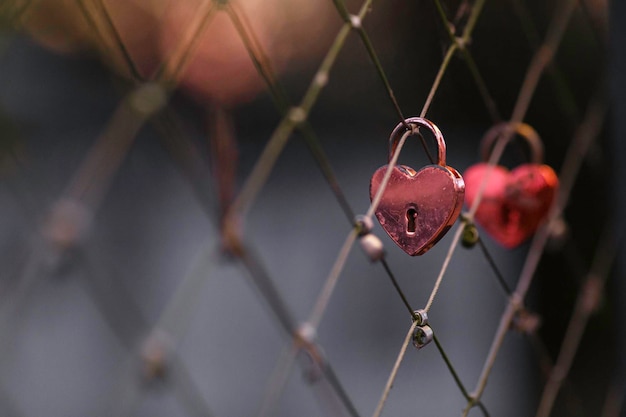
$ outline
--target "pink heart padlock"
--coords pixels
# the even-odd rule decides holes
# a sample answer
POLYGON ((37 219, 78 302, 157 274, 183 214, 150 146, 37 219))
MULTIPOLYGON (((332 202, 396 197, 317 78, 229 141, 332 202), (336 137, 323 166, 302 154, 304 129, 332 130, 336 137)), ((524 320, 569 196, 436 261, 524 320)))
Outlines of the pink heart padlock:
MULTIPOLYGON (((537 133, 528 125, 520 123, 513 127, 515 132, 529 143, 532 153, 532 163, 522 164, 511 171, 500 165, 491 167, 485 162, 476 164, 467 169, 464 175, 466 183, 466 204, 471 207, 477 197, 482 183, 488 175, 484 188, 481 201, 475 213, 475 221, 495 240, 508 249, 517 246, 534 234, 548 213, 555 199, 558 187, 558 177, 549 166, 542 164, 543 154, 541 141, 537 133)), ((492 145, 496 138, 510 139, 511 135, 503 135, 509 126, 505 123, 495 126, 487 132, 483 140, 483 161, 487 161, 492 145)))
MULTIPOLYGON (((425 127, 431 131, 438 144, 438 165, 428 165, 417 171, 405 165, 398 165, 392 169, 390 177, 375 214, 382 227, 395 243, 411 256, 422 255, 443 237, 457 219, 462 207, 464 194, 464 181, 460 174, 453 168, 446 165, 446 146, 442 134, 436 125, 424 118, 414 117, 406 120, 395 128, 390 137, 390 145, 389 160, 391 160, 402 136, 409 133, 407 126, 413 131, 420 127, 425 127)), ((374 201, 389 165, 385 165, 377 170, 372 177, 370 184, 370 199, 374 201)))

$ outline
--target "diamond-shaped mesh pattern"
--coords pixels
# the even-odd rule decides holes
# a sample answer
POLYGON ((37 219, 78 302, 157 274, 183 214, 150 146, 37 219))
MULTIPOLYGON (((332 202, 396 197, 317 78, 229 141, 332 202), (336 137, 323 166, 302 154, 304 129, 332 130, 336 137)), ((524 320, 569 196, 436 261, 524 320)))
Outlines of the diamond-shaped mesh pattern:
MULTIPOLYGON (((316 48, 307 59, 318 65, 280 75, 286 63, 276 62, 258 28, 263 14, 249 14, 244 1, 198 1, 178 42, 150 72, 137 63, 137 45, 127 45, 119 27, 125 16, 105 0, 76 0, 71 15, 89 28, 88 44, 124 77, 112 83, 97 65, 49 55, 8 31, 2 60, 5 115, 2 121, 3 273, 0 306, 0 402, 2 415, 210 416, 407 415, 609 415, 620 403, 620 388, 601 375, 608 396, 596 401, 580 399, 579 378, 568 376, 586 331, 594 312, 611 319, 602 299, 620 238, 607 211, 584 225, 578 213, 590 204, 581 194, 598 197, 598 207, 606 204, 603 187, 582 187, 605 173, 606 151, 602 140, 608 104, 602 62, 592 71, 572 65, 573 48, 581 60, 602 56, 606 47, 596 13, 607 13, 600 2, 565 0, 550 2, 433 1, 349 4, 335 0, 333 16, 313 12, 309 19, 328 19, 325 32, 339 28, 326 49, 316 48), (448 139, 448 164, 461 168, 476 160, 479 136, 501 121, 535 124, 546 145, 546 162, 558 169, 560 187, 556 205, 529 243, 509 252, 481 232, 470 250, 460 247, 468 238, 479 199, 465 211, 443 240, 423 257, 408 258, 382 233, 373 215, 380 200, 368 201, 369 176, 379 165, 420 160, 406 133, 393 155, 386 155, 388 132, 411 115, 430 118, 448 139), (175 91, 191 89, 184 83, 207 30, 227 21, 266 90, 250 105, 190 103, 175 91), (513 56, 520 69, 506 77, 498 73, 513 56), (433 343, 414 348, 432 330, 433 343), (516 34, 507 54, 505 36, 516 34), (363 90, 375 98, 362 103, 363 90)), ((32 24, 47 9, 44 0, 9 0, 0 5, 3 26, 46 40, 47 32, 32 24)), ((488 158, 492 166, 514 151, 499 141, 488 158)), ((427 136, 422 138, 423 163, 435 154, 427 136)), ((608 358, 587 358, 602 369, 608 358)))

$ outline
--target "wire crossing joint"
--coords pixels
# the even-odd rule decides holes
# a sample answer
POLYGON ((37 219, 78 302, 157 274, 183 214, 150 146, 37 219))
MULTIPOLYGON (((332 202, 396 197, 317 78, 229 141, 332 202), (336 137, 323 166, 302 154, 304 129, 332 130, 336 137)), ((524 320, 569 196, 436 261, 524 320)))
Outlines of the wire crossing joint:
POLYGON ((428 324, 428 318, 427 311, 424 309, 418 309, 413 312, 413 318, 416 323, 417 326, 424 326, 428 324))

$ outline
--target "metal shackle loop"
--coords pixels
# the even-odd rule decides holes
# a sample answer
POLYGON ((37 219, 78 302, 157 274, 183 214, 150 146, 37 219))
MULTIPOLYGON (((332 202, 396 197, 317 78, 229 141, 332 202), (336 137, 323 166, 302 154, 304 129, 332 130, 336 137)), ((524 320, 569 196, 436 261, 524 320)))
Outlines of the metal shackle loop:
POLYGON ((389 155, 389 160, 390 162, 403 135, 407 134, 411 135, 415 134, 418 127, 424 127, 431 131, 437 142, 438 150, 438 165, 446 167, 446 145, 442 133, 436 125, 427 119, 420 117, 412 117, 406 119, 395 127, 391 134, 389 141, 390 150, 389 155), (410 132, 407 128, 407 124, 411 128, 410 132))
POLYGON ((503 122, 495 125, 487 131, 482 140, 482 146, 481 150, 483 162, 487 162, 494 147, 497 141, 504 140, 506 141, 505 145, 509 143, 515 134, 525 139, 530 148, 531 154, 531 161, 536 164, 541 164, 543 161, 543 144, 537 132, 530 125, 521 122, 517 123, 503 122))

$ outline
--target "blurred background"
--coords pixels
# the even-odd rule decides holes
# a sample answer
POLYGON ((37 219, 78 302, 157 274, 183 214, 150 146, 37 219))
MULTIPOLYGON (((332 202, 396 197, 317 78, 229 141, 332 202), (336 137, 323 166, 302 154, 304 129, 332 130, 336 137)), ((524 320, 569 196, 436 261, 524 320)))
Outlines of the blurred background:
MULTIPOLYGON (((322 149, 350 208, 358 215, 369 209, 369 177, 388 160, 388 137, 400 118, 358 31, 350 31, 307 118, 320 148, 311 147, 306 135, 296 131, 271 167, 269 177, 239 223, 246 256, 223 235, 224 215, 248 180, 268 141, 286 119, 246 47, 261 53, 261 68, 270 66, 289 103, 301 103, 344 21, 332 1, 238 1, 2 0, 0 11, 0 416, 155 416, 350 415, 338 402, 334 382, 315 377, 306 356, 289 374, 282 394, 273 376, 294 341, 284 330, 284 315, 295 324, 306 322, 352 225, 319 166, 315 149, 322 149)), ((525 304, 540 322, 538 329, 508 332, 482 400, 491 416, 534 416, 551 362, 558 356, 573 309, 596 259, 603 256, 606 284, 554 407, 553 416, 619 416, 624 392, 624 283, 621 209, 626 205, 622 183, 625 89, 623 4, 588 0, 578 2, 555 57, 539 82, 525 119, 542 136, 546 163, 558 171, 591 102, 609 103, 609 114, 585 155, 559 230, 551 234, 525 304)), ((550 21, 565 1, 512 0, 485 3, 468 47, 494 104, 488 109, 462 53, 453 54, 427 115, 445 135, 448 164, 461 172, 480 160, 481 137, 499 119, 509 119, 534 52, 552 28, 550 21)), ((371 263, 357 244, 351 251, 318 330, 316 340, 359 416, 373 414, 411 321, 380 263, 371 263)), ((428 318, 461 381, 471 391, 478 378, 507 300, 489 263, 479 248, 457 248, 428 318)), ((451 40, 433 1, 375 1, 362 23, 404 116, 419 116, 451 40)), ((458 416, 467 403, 433 343, 418 351, 410 345, 382 415, 458 416)), ((413 308, 425 305, 452 240, 451 232, 424 256, 412 258, 399 250, 376 223, 373 232, 384 243, 387 261, 413 308)), ((481 232, 484 243, 509 287, 514 288, 529 250, 529 243, 508 251, 481 232)), ((475 2, 441 1, 455 35, 461 36, 475 2)), ((417 169, 429 162, 417 140, 408 140, 399 161, 417 169)), ((526 161, 524 144, 508 146, 503 162, 509 168, 526 161)), ((356 15, 362 3, 350 0, 346 8, 356 15)))

